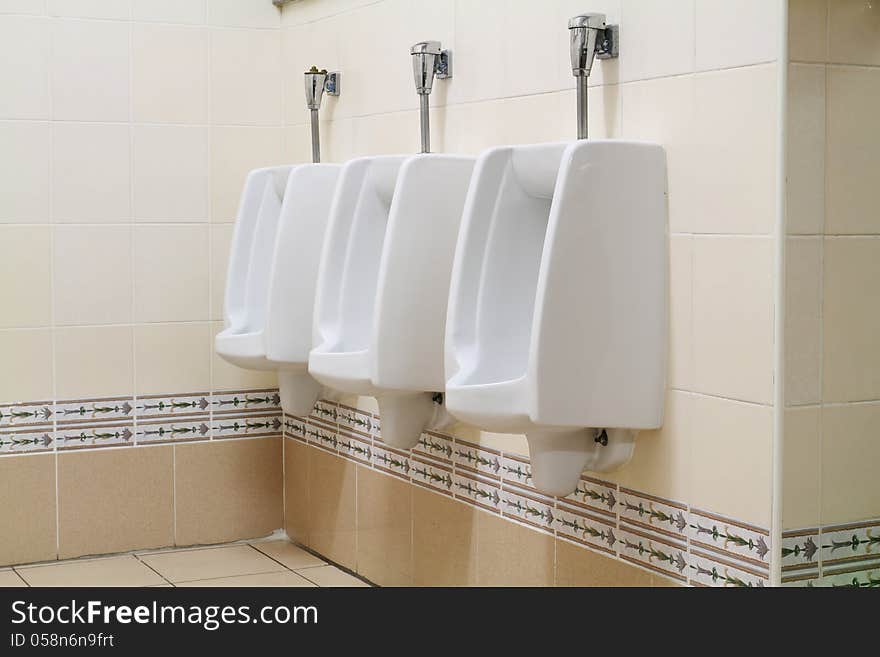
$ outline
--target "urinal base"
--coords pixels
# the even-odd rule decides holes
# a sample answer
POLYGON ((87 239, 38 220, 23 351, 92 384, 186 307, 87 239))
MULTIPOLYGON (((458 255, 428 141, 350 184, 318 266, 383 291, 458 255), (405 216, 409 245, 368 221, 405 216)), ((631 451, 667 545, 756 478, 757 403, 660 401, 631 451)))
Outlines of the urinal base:
POLYGON ((303 417, 308 416, 312 411, 321 394, 322 386, 306 372, 298 371, 288 371, 280 370, 278 374, 279 393, 282 410, 286 413, 303 417))
POLYGON ((532 481, 536 489, 545 494, 561 497, 567 496, 576 490, 583 471, 606 472, 617 468, 629 461, 634 449, 635 432, 627 429, 610 429, 605 431, 604 437, 593 428, 572 430, 554 430, 532 431, 526 433, 530 453, 532 481))
POLYGON ((394 394, 377 396, 382 428, 382 441, 392 447, 405 450, 413 448, 418 442, 423 431, 428 428, 435 415, 435 410, 438 405, 432 400, 432 393, 416 393, 412 394, 394 394))

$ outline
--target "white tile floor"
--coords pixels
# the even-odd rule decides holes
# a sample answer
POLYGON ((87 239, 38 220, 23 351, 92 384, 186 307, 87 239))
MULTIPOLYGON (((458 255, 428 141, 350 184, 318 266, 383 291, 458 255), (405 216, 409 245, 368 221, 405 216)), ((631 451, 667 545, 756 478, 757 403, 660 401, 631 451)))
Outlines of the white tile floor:
POLYGON ((369 584, 285 540, 268 540, 208 547, 171 549, 94 558, 76 559, 0 570, 0 587, 53 586, 97 587, 102 586, 131 587, 196 586, 225 587, 248 586, 263 587, 365 587, 369 584))

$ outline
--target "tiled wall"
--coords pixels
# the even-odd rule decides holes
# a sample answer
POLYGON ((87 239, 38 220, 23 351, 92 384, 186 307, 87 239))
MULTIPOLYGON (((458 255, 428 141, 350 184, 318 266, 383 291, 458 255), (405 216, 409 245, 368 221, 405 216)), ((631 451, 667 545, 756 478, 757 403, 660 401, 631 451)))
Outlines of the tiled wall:
POLYGON ((784 578, 804 583, 821 575, 832 582, 880 585, 880 478, 876 472, 880 457, 880 193, 880 122, 880 3, 861 0, 792 0, 790 17, 788 238, 787 243, 787 357, 784 498, 784 578))
POLYGON ((230 437, 217 418, 235 392, 274 387, 273 378, 232 368, 212 355, 212 338, 221 323, 225 263, 240 189, 247 169, 282 160, 281 37, 279 11, 268 2, 235 0, 0 0, 0 280, 4 289, 0 323, 0 565, 143 547, 216 541, 268 533, 281 525, 281 445, 277 429, 267 438, 171 446, 177 439, 230 437))
MULTIPOLYGON (((671 274, 671 332, 668 407, 663 430, 640 435, 632 463, 609 477, 614 484, 724 515, 767 530, 770 526, 773 353, 773 282, 776 185, 778 3, 765 0, 666 0, 577 0, 481 2, 470 0, 301 0, 282 11, 283 91, 290 94, 284 114, 288 161, 305 161, 309 158, 307 116, 301 95, 301 72, 313 65, 342 71, 341 97, 327 98, 321 111, 325 160, 334 162, 369 153, 415 153, 419 146, 417 99, 413 86, 409 48, 416 40, 437 39, 454 52, 454 78, 433 85, 432 143, 435 151, 473 153, 493 145, 571 139, 575 134, 575 100, 568 53, 567 18, 583 11, 602 11, 621 26, 621 59, 596 63, 591 81, 591 136, 651 139, 666 146, 669 158, 671 274)), ((525 454, 524 438, 484 434, 470 427, 456 427, 455 435, 505 452, 525 454)), ((370 399, 349 402, 369 411, 376 409, 370 399)))

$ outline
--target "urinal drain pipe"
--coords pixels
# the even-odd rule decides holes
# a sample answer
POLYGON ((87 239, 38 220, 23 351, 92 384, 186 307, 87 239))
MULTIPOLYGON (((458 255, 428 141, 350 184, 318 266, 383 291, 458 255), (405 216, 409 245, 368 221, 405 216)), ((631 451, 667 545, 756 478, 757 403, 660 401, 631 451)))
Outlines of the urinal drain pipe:
POLYGON ((320 163, 320 137, 318 111, 317 109, 310 109, 311 138, 312 156, 312 163, 320 163))
POLYGON ((312 66, 304 75, 306 103, 310 113, 312 160, 315 164, 320 162, 320 140, 318 111, 320 108, 324 92, 333 96, 339 96, 339 73, 325 70, 312 66))

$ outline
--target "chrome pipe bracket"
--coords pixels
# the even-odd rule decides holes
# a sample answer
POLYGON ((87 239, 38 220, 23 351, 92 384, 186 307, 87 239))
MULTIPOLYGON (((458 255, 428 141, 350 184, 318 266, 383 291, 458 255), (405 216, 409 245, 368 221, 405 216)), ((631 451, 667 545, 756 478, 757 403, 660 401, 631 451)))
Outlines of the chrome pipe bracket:
POLYGON ((340 80, 341 74, 337 71, 327 72, 327 78, 325 82, 325 93, 331 96, 339 96, 340 92, 340 80))
POLYGON ((609 59, 614 59, 619 57, 620 26, 616 25, 607 25, 605 29, 600 31, 596 46, 596 58, 604 60, 609 59))

